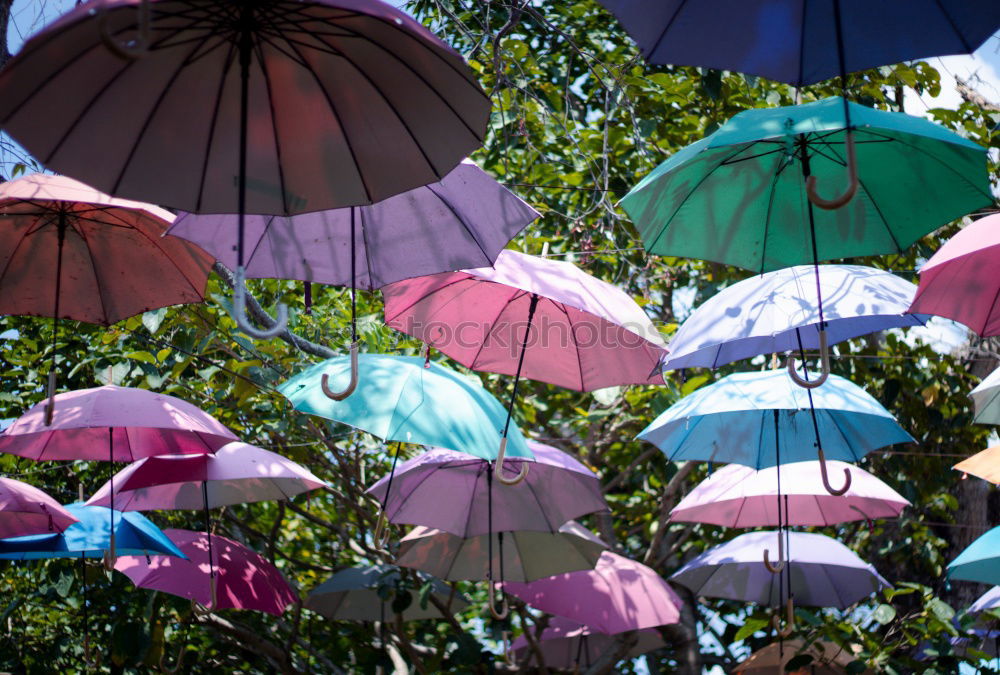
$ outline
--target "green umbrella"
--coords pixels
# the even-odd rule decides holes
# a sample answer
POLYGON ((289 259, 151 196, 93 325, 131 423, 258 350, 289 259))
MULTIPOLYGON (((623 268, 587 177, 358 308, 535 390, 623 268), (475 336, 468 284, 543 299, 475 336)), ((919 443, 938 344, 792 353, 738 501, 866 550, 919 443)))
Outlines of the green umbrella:
MULTIPOLYGON (((308 368, 278 387, 278 391, 291 401, 297 410, 353 426, 386 440, 442 447, 489 460, 497 459, 506 415, 504 407, 472 377, 468 377, 418 357, 365 354, 358 357, 358 369, 366 384, 341 401, 324 394, 324 389, 344 390, 351 377, 351 356, 339 356, 308 368)), ((508 434, 506 455, 534 459, 519 429, 515 425, 508 434)))
POLYGON ((845 128, 845 105, 840 96, 798 106, 749 110, 735 116, 713 134, 677 152, 634 187, 620 203, 638 228, 646 248, 654 254, 698 258, 741 267, 758 273, 825 260, 900 252, 924 235, 951 220, 992 203, 986 166, 986 149, 927 120, 849 103, 852 135, 845 128), (807 176, 817 177, 821 191, 831 192, 847 177, 845 136, 854 136, 859 182, 856 197, 837 210, 813 209, 806 195, 807 176))

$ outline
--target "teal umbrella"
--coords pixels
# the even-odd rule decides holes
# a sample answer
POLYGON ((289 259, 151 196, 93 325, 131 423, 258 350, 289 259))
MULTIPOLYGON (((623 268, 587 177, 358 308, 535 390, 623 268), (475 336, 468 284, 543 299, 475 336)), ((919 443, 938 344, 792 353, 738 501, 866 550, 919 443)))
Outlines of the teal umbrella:
POLYGON ((711 260, 761 273, 795 265, 835 259, 900 252, 926 234, 953 219, 993 203, 986 168, 986 149, 925 119, 848 103, 852 134, 845 127, 845 100, 834 97, 817 102, 789 107, 752 109, 738 114, 711 135, 683 149, 657 167, 625 196, 621 204, 637 227, 647 250, 655 254, 711 260), (855 197, 841 209, 812 209, 805 193, 808 176, 816 177, 826 193, 844 183, 848 136, 853 134, 859 183, 855 197))
POLYGON ((960 553, 958 557, 947 566, 947 577, 951 579, 977 582, 995 585, 1000 584, 1000 527, 995 527, 982 535, 960 553))

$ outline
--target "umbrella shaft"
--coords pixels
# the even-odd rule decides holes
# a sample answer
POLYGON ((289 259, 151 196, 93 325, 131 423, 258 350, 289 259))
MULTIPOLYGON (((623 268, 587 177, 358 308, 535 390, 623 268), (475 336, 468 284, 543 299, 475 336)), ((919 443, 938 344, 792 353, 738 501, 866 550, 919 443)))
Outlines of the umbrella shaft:
POLYGON ((507 415, 502 435, 505 439, 508 433, 514 405, 516 400, 520 378, 529 338, 534 315, 538 304, 538 297, 534 292, 531 296, 527 322, 519 356, 518 365, 515 376, 513 389, 508 407, 507 415))
POLYGON ((237 259, 239 268, 244 266, 244 235, 246 204, 246 176, 247 154, 248 119, 249 74, 252 53, 251 20, 252 10, 245 6, 241 13, 239 51, 241 89, 240 94, 239 162, 238 173, 238 230, 237 259))

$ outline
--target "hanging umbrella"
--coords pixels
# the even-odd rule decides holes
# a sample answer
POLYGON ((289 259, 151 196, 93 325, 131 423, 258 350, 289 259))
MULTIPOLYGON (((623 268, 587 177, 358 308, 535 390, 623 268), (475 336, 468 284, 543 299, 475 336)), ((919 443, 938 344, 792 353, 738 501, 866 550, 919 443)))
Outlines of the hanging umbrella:
POLYGON ((466 538, 462 538, 450 533, 422 526, 415 528, 402 539, 395 561, 399 566, 413 568, 450 581, 487 579, 491 567, 504 568, 503 581, 527 582, 567 572, 593 569, 607 545, 590 531, 571 520, 559 528, 557 533, 532 531, 494 532, 494 542, 487 542, 487 534, 466 538), (503 561, 498 560, 499 555, 495 554, 492 561, 487 558, 491 550, 502 551, 503 561), (500 548, 500 536, 508 543, 506 547, 500 548))
POLYGON ((978 385, 970 392, 975 408, 975 415, 973 421, 980 424, 1000 424, 1000 367, 992 372, 978 385))
POLYGON ((1000 586, 995 586, 979 597, 967 610, 968 613, 977 614, 988 610, 1000 608, 1000 586))
POLYGON ((113 198, 69 177, 33 174, 0 185, 0 260, 4 261, 0 279, 0 314, 52 317, 53 324, 48 397, 53 398, 55 388, 58 321, 63 318, 107 326, 138 313, 177 304, 203 302, 211 258, 194 244, 161 238, 174 215, 150 204, 113 198))
MULTIPOLYGON (((438 446, 489 459, 495 458, 499 430, 503 427, 504 411, 500 403, 481 386, 477 380, 417 357, 365 354, 360 357, 359 371, 367 385, 342 401, 327 396, 331 386, 338 391, 344 389, 351 378, 350 358, 344 356, 336 357, 308 368, 279 386, 278 391, 292 402, 297 410, 329 419, 366 431, 384 440, 438 446)), ((516 426, 511 430, 508 454, 513 457, 531 458, 532 454, 516 426)))
MULTIPOLYGON (((820 319, 817 305, 807 300, 814 283, 812 266, 796 266, 745 279, 717 293, 695 309, 681 325, 670 342, 666 369, 677 369, 698 366, 714 368, 736 361, 764 354, 819 348, 820 319)), ((820 265, 819 272, 828 345, 890 328, 924 325, 927 317, 906 313, 916 290, 915 285, 888 272, 858 265, 820 265)))
MULTIPOLYGON (((393 603, 398 593, 408 593, 411 599, 406 608, 399 614, 404 621, 442 618, 442 612, 434 603, 428 602, 424 607, 414 589, 400 588, 401 576, 398 568, 390 565, 377 565, 369 567, 349 568, 339 571, 328 580, 310 592, 304 606, 333 620, 366 621, 384 621, 386 616, 394 616, 393 603), (381 596, 378 588, 393 589, 381 596)), ((467 599, 439 580, 417 575, 422 583, 431 582, 431 595, 451 614, 461 612, 468 604, 467 599)))
MULTIPOLYGON (((491 471, 489 462, 469 455, 436 448, 405 462, 396 470, 392 485, 397 489, 389 491, 389 477, 384 477, 367 490, 368 494, 385 504, 384 511, 389 522, 423 526, 451 533, 459 538, 469 538, 504 531, 530 531, 556 533, 565 522, 586 514, 607 511, 608 507, 601 492, 600 482, 592 471, 566 453, 540 443, 528 441, 527 446, 534 455, 533 469, 526 480, 514 486, 490 492, 491 471), (491 505, 493 522, 489 522, 491 505)), ((514 468, 524 460, 506 459, 506 467, 514 468)))
MULTIPOLYGON (((844 609, 889 585, 874 568, 837 540, 820 534, 792 532, 787 534, 791 544, 787 552, 791 582, 791 594, 801 605, 844 609)), ((780 579, 765 568, 759 553, 762 548, 773 548, 777 543, 777 532, 760 531, 744 534, 706 551, 690 561, 669 578, 691 589, 694 595, 756 603, 760 605, 774 604, 780 600, 780 579)))
POLYGON ((45 166, 79 177, 112 194, 153 201, 195 213, 239 213, 235 309, 242 330, 255 337, 272 337, 284 329, 287 312, 282 304, 275 327, 261 331, 248 324, 244 313, 245 213, 290 214, 371 203, 441 179, 483 141, 491 104, 462 58, 407 14, 385 3, 356 0, 276 0, 262 4, 231 0, 106 0, 98 5, 79 6, 30 39, 0 74, 0 125, 45 166), (138 31, 136 48, 121 45, 138 31))
POLYGON ((953 466, 954 470, 960 471, 964 474, 971 474, 995 484, 1000 484, 1000 446, 993 446, 974 455, 953 466))
POLYGON ((0 539, 28 535, 62 532, 71 525, 78 522, 77 518, 42 490, 23 482, 0 476, 0 539))
POLYGON ((28 560, 54 558, 102 558, 111 548, 113 538, 116 543, 118 553, 122 555, 163 555, 184 558, 184 554, 169 537, 140 513, 125 513, 103 507, 75 503, 65 506, 66 510, 78 521, 59 533, 26 536, 0 540, 0 559, 15 560, 28 560))
POLYGON ((842 496, 831 496, 822 484, 820 467, 817 461, 782 463, 780 479, 783 483, 784 517, 779 521, 777 503, 779 491, 778 466, 758 470, 733 463, 721 468, 700 484, 670 511, 670 520, 676 522, 699 522, 734 528, 775 527, 783 525, 824 526, 867 519, 896 518, 910 503, 880 479, 858 467, 833 460, 827 462, 830 471, 851 467, 852 479, 849 490, 842 496))
POLYGON ((915 298, 910 308, 911 312, 942 316, 962 323, 983 337, 1000 335, 1000 275, 997 264, 1000 259, 1000 214, 980 218, 962 229, 944 244, 920 269, 920 284, 915 298))
MULTIPOLYGON (((536 640, 546 667, 564 670, 573 670, 589 666, 600 659, 605 653, 614 647, 614 638, 591 629, 576 622, 559 617, 553 617, 541 635, 536 640)), ((636 658, 648 652, 667 647, 665 643, 657 631, 650 629, 637 631, 637 642, 626 654, 625 659, 636 658)), ((535 654, 526 637, 522 635, 513 641, 511 646, 517 665, 529 668, 535 663, 535 654)))
POLYGON ((209 537, 206 533, 179 529, 168 529, 164 531, 186 555, 186 560, 161 556, 148 557, 131 555, 120 557, 114 568, 129 577, 137 587, 152 589, 190 599, 212 609, 250 609, 281 616, 287 606, 298 599, 298 595, 278 570, 259 554, 232 540, 213 534, 209 537), (211 568, 218 578, 217 589, 213 595, 204 581, 211 568))
MULTIPOLYGON (((620 289, 590 276, 571 263, 554 261, 506 250, 501 252, 493 267, 447 273, 390 284, 384 288, 386 325, 414 336, 471 369, 515 376, 503 437, 507 431, 521 376, 584 392, 621 384, 662 384, 661 364, 667 351, 661 336, 638 304, 620 289), (536 339, 530 339, 536 325, 536 339)), ((498 473, 497 478, 506 484, 510 481, 498 473)))
POLYGON ((581 623, 600 633, 611 634, 677 623, 682 601, 664 580, 649 567, 610 552, 605 551, 594 570, 566 573, 526 584, 504 583, 504 590, 516 596, 534 608, 581 623))
POLYGON ((1000 585, 1000 527, 995 527, 979 537, 959 554, 947 567, 947 578, 954 580, 973 581, 993 585, 1000 585))
MULTIPOLYGON (((785 673, 807 675, 845 675, 856 672, 846 667, 856 660, 854 654, 848 649, 826 640, 815 640, 808 643, 803 639, 795 638, 777 643, 773 643, 755 652, 735 667, 733 672, 742 675, 773 675, 777 673, 785 673), (800 655, 809 655, 813 659, 808 665, 789 672, 785 667, 788 662, 800 655)), ((875 675, 869 668, 857 672, 861 675, 875 675)))
POLYGON ((602 4, 613 12, 650 63, 694 66, 739 71, 798 86, 810 85, 846 73, 935 56, 971 53, 1000 28, 1000 8, 989 0, 883 0, 877 3, 860 3, 843 0, 812 0, 806 4, 798 0, 706 0, 691 2, 684 0, 600 0, 602 4))

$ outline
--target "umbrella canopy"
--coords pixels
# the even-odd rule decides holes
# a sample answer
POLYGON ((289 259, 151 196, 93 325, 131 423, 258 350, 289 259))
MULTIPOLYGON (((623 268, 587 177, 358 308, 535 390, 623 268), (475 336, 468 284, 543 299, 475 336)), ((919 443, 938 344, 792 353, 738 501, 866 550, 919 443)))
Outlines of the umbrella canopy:
POLYGON ((694 66, 739 71, 798 86, 812 84, 842 74, 922 58, 972 52, 1000 28, 1000 7, 990 0, 885 0, 875 3, 828 0, 703 0, 695 3, 682 0, 600 0, 603 5, 612 11, 651 63, 694 66))
POLYGON ((163 555, 184 558, 184 554, 168 536, 169 530, 164 533, 140 513, 125 513, 103 507, 75 503, 65 506, 66 510, 78 521, 61 533, 26 536, 0 540, 0 559, 24 560, 54 558, 100 558, 112 549, 112 528, 114 533, 114 547, 120 555, 163 555))
POLYGON ((973 581, 993 585, 1000 584, 1000 527, 995 527, 979 537, 959 554, 947 567, 947 578, 955 580, 973 581))
POLYGON ((503 250, 492 267, 466 270, 399 282, 384 288, 386 325, 416 337, 473 370, 523 376, 578 391, 587 391, 622 384, 663 384, 660 365, 666 353, 665 344, 651 321, 635 301, 621 290, 584 272, 573 264, 503 250))
POLYGON ((298 595, 276 568, 259 554, 232 540, 213 534, 210 548, 207 533, 178 529, 168 529, 163 532, 174 541, 187 558, 181 559, 158 556, 146 557, 133 555, 120 557, 114 568, 127 575, 137 587, 152 589, 187 598, 214 609, 245 609, 261 611, 280 616, 287 606, 298 599, 298 595), (214 570, 216 587, 214 601, 209 581, 210 567, 214 570), (212 564, 208 564, 210 549, 212 564))
POLYGON ((926 234, 953 219, 992 203, 983 147, 925 119, 848 103, 861 184, 850 205, 835 210, 813 209, 805 196, 806 177, 813 176, 825 185, 844 182, 845 103, 838 97, 798 106, 754 109, 738 114, 711 135, 679 151, 642 180, 623 199, 621 204, 634 222, 648 251, 656 254, 697 258, 737 266, 760 273, 796 265, 841 258, 900 252, 926 234))
MULTIPOLYGON (((597 661, 614 646, 614 638, 591 629, 576 622, 559 617, 553 617, 537 641, 547 668, 571 670, 578 666, 588 666, 597 661)), ((665 647, 665 643, 657 631, 650 629, 638 631, 636 644, 630 649, 625 658, 632 659, 651 651, 665 647)), ((525 636, 521 635, 512 642, 511 647, 517 663, 524 668, 535 664, 535 656, 525 636)))
POLYGON ((126 462, 161 454, 191 454, 211 452, 237 439, 231 431, 205 412, 178 398, 141 389, 107 385, 99 387, 68 392, 55 396, 54 417, 51 427, 45 424, 45 404, 39 404, 31 408, 0 435, 0 451, 37 460, 100 460, 126 462))
POLYGON ((772 606, 780 603, 784 576, 790 571, 791 592, 797 605, 845 608, 890 585, 874 568, 841 543, 824 535, 800 532, 787 533, 790 543, 786 550, 788 564, 781 576, 767 570, 761 558, 761 550, 778 548, 778 532, 763 531, 744 534, 706 551, 690 561, 669 578, 690 588, 695 596, 723 598, 772 606))
POLYGON ((89 499, 87 505, 110 506, 112 493, 115 507, 124 511, 138 511, 162 509, 200 510, 241 503, 288 499, 297 494, 328 485, 303 467, 277 454, 245 443, 236 442, 225 445, 213 454, 185 455, 162 455, 143 459, 130 465, 118 473, 89 499))
POLYGON ((199 213, 295 213, 371 203, 441 179, 483 141, 491 104, 462 58, 418 22, 388 4, 366 0, 277 0, 259 4, 234 0, 152 0, 149 34, 140 58, 121 58, 104 44, 135 36, 138 0, 104 0, 98 5, 77 6, 30 39, 0 74, 0 125, 45 166, 83 179, 105 191, 199 213), (240 145, 246 147, 245 181, 236 180, 240 145), (245 118, 241 110, 241 94, 246 93, 245 118))
MULTIPOLYGON (((323 393, 323 381, 328 377, 330 389, 344 391, 350 380, 351 365, 349 356, 336 357, 310 367, 279 386, 278 391, 291 401, 297 410, 329 419, 361 429, 385 440, 439 446, 487 459, 496 458, 506 412, 498 401, 481 386, 477 380, 417 357, 364 354, 358 357, 360 374, 366 383, 342 401, 334 400, 323 393)), ((509 432, 508 456, 527 458, 533 457, 519 429, 515 425, 509 432)))
MULTIPOLYGON (((592 471, 566 453, 540 443, 529 441, 527 446, 535 458, 527 478, 517 484, 489 489, 490 462, 469 455, 435 448, 403 463, 395 471, 393 487, 386 502, 389 476, 383 477, 366 492, 385 505, 384 510, 389 522, 424 526, 448 532, 461 538, 477 537, 492 532, 524 530, 555 533, 568 521, 588 513, 608 510, 597 477, 592 471), (492 498, 492 527, 490 523, 490 502, 492 498)), ((508 459, 504 462, 505 474, 517 470, 524 460, 508 459)))
POLYGON ((988 610, 1000 608, 1000 586, 995 586, 979 597, 967 610, 970 613, 980 613, 988 610))
POLYGON ((970 396, 973 400, 975 408, 974 422, 981 424, 1000 424, 1000 367, 992 372, 978 385, 970 392, 970 396))
POLYGON ((1000 446, 993 446, 974 455, 953 466, 953 469, 967 474, 971 474, 995 484, 1000 484, 1000 446))
POLYGON ((504 569, 503 579, 518 582, 528 582, 563 573, 594 568, 607 545, 590 531, 575 522, 571 521, 561 526, 556 533, 531 531, 495 532, 493 546, 488 546, 487 534, 463 539, 450 533, 421 526, 414 529, 401 540, 396 559, 397 565, 417 569, 450 581, 488 579, 490 569, 504 569), (500 546, 499 537, 504 539, 505 546, 500 546), (492 550, 493 562, 488 561, 492 550))
POLYGON ((842 496, 831 495, 822 484, 819 461, 804 461, 759 470, 736 464, 723 467, 697 486, 671 511, 670 520, 677 522, 699 522, 734 528, 775 527, 784 525, 825 526, 866 519, 895 518, 910 503, 884 482, 859 467, 836 461, 827 462, 828 470, 836 474, 850 465, 852 481, 848 491, 842 496), (780 469, 783 518, 778 518, 778 473, 780 469))
POLYGON ((672 460, 688 459, 741 464, 758 469, 776 465, 779 450, 783 462, 797 462, 814 459, 816 434, 809 411, 811 393, 823 448, 829 458, 850 461, 859 459, 872 450, 897 443, 916 442, 897 423, 890 413, 865 391, 844 378, 833 375, 820 387, 810 391, 796 386, 784 370, 732 374, 681 399, 656 418, 638 437, 655 444, 672 460), (778 428, 776 436, 775 415, 778 428))
MULTIPOLYGON (((248 215, 245 224, 247 277, 292 279, 372 290, 403 279, 469 267, 491 266, 506 243, 540 214, 468 160, 464 160, 441 181, 413 189, 368 206, 319 211, 292 217, 248 215), (355 277, 351 279, 352 240, 354 244, 353 257, 358 263, 355 277)), ((236 215, 202 215, 183 213, 170 228, 169 234, 195 242, 230 267, 236 267, 236 215)))
POLYGON ((9 478, 0 477, 0 539, 29 535, 61 532, 79 520, 45 492, 29 484, 9 478))
POLYGON ((172 214, 154 205, 114 198, 69 177, 33 174, 0 185, 0 310, 0 314, 66 318, 107 326, 138 313, 171 305, 202 302, 213 259, 197 246, 181 240, 161 238, 174 218, 172 214))
POLYGON ((606 550, 593 570, 566 573, 525 584, 503 583, 504 590, 540 610, 584 624, 594 630, 608 634, 654 627, 678 622, 682 601, 664 580, 649 567, 606 550))
MULTIPOLYGON (((777 673, 786 673, 806 675, 846 675, 850 671, 846 670, 847 665, 856 660, 854 654, 848 649, 825 640, 815 640, 808 644, 799 637, 777 643, 773 643, 755 652, 735 667, 733 672, 742 675, 773 675, 777 673), (787 671, 783 666, 800 654, 813 656, 813 661, 805 667, 792 671, 787 671)), ((863 675, 871 675, 873 671, 866 669, 859 672, 863 675)))
POLYGON ((921 267, 919 288, 909 311, 945 317, 962 323, 982 337, 1000 335, 1000 274, 997 263, 1000 259, 1000 213, 976 220, 962 229, 950 239, 921 267))
MULTIPOLYGON (((698 366, 714 368, 739 360, 763 354, 819 348, 820 317, 817 303, 808 300, 816 297, 815 268, 810 265, 779 270, 746 279, 724 289, 710 298, 693 311, 678 329, 670 343, 666 369, 676 369, 698 366)), ((927 317, 906 313, 916 291, 915 285, 888 272, 858 265, 821 265, 818 270, 828 345, 889 328, 923 325, 927 317)))
MULTIPOLYGON (((339 571, 328 580, 310 592, 304 606, 333 620, 366 621, 383 621, 396 615, 392 608, 396 593, 405 592, 410 595, 410 602, 400 615, 403 621, 442 618, 442 614, 435 604, 428 602, 424 609, 415 590, 399 588, 401 578, 399 568, 389 565, 376 565, 371 567, 349 568, 339 571), (378 588, 390 588, 394 590, 386 599, 379 595, 378 588)), ((432 582, 432 593, 436 600, 452 614, 460 612, 468 605, 467 599, 439 580, 420 575, 423 582, 432 582)))

